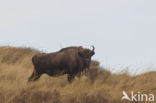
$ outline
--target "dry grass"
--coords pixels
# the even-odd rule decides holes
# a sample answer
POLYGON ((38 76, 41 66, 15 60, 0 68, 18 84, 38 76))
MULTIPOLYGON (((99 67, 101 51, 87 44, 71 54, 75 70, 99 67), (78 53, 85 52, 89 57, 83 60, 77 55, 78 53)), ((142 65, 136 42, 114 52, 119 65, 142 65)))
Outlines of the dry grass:
MULTIPOLYGON (((113 74, 107 70, 99 68, 99 62, 93 61, 91 65, 91 69, 86 73, 81 76, 81 78, 77 78, 71 83, 67 83, 66 75, 57 77, 50 77, 44 74, 38 81, 31 83, 27 83, 27 79, 31 74, 33 67, 31 61, 31 57, 35 54, 40 52, 30 48, 22 48, 4 47, 0 47, 0 103, 122 103, 121 100, 123 90, 127 92, 133 91, 136 92, 140 91, 144 93, 152 93, 156 95, 156 72, 151 72, 132 77, 127 74, 129 73, 117 74, 113 74)), ((125 103, 125 101, 122 102, 125 103)))

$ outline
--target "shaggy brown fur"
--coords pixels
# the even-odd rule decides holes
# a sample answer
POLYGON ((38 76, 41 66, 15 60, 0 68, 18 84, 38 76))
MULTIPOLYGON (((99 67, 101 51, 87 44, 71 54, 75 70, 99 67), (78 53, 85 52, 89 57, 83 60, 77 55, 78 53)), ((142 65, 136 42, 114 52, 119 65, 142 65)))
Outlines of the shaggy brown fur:
POLYGON ((70 47, 64 48, 57 52, 51 53, 44 53, 38 54, 32 57, 32 61, 34 66, 34 70, 32 74, 29 78, 28 81, 34 81, 40 78, 40 76, 44 73, 48 74, 50 76, 54 76, 59 75, 68 74, 68 80, 70 83, 75 76, 75 75, 83 71, 84 69, 89 68, 91 60, 91 57, 95 54, 94 49, 94 47, 93 46, 93 50, 87 49, 88 48, 78 47, 70 47))

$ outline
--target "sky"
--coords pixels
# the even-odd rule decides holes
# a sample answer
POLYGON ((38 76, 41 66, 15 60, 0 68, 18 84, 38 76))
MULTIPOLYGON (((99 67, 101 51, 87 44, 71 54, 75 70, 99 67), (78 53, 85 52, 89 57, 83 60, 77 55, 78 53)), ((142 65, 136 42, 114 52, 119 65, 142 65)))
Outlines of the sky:
POLYGON ((57 51, 63 47, 72 46, 82 46, 90 49, 90 45, 95 45, 96 53, 93 57, 94 60, 98 60, 104 68, 108 68, 112 71, 116 72, 121 71, 125 71, 127 70, 132 73, 140 73, 144 71, 155 70, 156 64, 156 0, 0 0, 0 46, 8 45, 12 46, 16 46, 33 47, 45 52, 52 52, 57 51))

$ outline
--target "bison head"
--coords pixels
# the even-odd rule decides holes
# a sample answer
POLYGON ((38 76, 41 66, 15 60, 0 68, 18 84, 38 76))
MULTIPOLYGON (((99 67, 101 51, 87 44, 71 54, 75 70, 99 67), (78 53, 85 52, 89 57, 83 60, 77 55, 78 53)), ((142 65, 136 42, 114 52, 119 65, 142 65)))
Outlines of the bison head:
POLYGON ((95 54, 95 50, 94 52, 95 48, 96 47, 92 46, 93 49, 92 50, 85 48, 79 47, 78 50, 78 55, 82 57, 86 68, 90 68, 89 67, 91 61, 91 57, 95 54))

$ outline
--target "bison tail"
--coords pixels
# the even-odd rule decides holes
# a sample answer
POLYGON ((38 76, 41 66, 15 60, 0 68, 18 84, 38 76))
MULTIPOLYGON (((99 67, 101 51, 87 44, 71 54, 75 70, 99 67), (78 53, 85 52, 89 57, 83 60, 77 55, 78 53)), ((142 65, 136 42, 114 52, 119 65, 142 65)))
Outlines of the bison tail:
POLYGON ((35 61, 35 56, 33 56, 32 58, 32 62, 34 65, 35 61))

